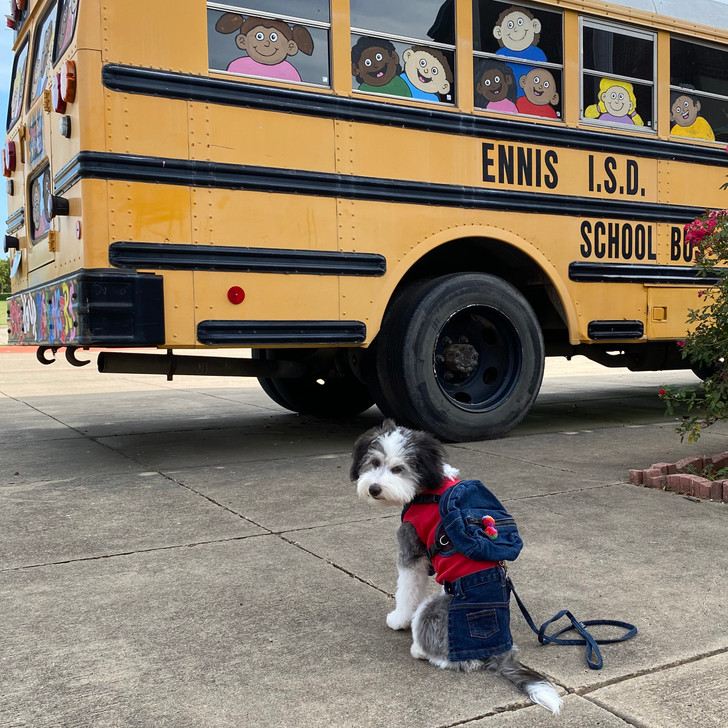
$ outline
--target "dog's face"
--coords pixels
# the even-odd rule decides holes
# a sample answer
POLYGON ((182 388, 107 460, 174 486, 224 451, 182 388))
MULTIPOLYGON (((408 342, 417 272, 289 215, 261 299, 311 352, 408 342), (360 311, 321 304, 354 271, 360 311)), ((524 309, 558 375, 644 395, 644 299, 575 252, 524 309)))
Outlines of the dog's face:
POLYGON ((390 506, 405 506, 419 493, 425 490, 438 488, 442 483, 444 472, 444 450, 441 444, 428 434, 397 426, 392 420, 386 420, 382 426, 373 428, 359 437, 354 446, 353 461, 350 473, 351 480, 356 482, 358 495, 362 499, 390 506))

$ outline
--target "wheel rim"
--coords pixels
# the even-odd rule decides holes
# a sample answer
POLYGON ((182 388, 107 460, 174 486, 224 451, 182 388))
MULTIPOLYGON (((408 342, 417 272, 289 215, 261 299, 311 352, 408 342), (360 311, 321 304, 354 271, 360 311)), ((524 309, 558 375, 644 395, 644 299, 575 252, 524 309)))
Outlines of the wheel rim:
POLYGON ((520 338, 512 322, 500 312, 488 306, 474 305, 463 308, 452 314, 439 331, 433 352, 433 367, 437 383, 443 393, 452 404, 465 411, 480 412, 494 408, 510 395, 519 380, 523 360, 520 338))

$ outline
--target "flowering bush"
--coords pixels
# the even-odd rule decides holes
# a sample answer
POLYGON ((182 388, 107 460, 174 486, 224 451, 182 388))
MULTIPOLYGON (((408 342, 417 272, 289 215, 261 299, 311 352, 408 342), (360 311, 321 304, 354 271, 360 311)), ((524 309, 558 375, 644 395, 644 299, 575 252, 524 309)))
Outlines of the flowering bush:
POLYGON ((728 264, 728 210, 710 212, 685 226, 685 240, 693 245, 695 253, 695 265, 699 275, 705 278, 706 288, 697 293, 703 307, 689 310, 688 321, 691 329, 684 342, 677 342, 682 349, 682 356, 689 359, 695 372, 703 381, 696 386, 686 387, 674 391, 668 388, 661 389, 659 395, 666 404, 668 414, 673 414, 676 407, 686 408, 687 412, 678 428, 682 440, 686 435, 689 442, 698 441, 702 429, 718 422, 728 420, 728 369, 725 358, 728 354, 728 276, 721 264, 728 264))

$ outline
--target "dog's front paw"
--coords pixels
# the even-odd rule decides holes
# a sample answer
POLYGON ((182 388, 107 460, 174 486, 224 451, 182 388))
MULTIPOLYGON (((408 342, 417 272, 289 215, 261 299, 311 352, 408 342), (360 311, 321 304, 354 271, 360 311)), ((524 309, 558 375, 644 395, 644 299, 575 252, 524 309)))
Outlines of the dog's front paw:
POLYGON ((387 615, 386 622, 389 627, 394 630, 404 630, 409 628, 411 624, 411 617, 404 614, 395 609, 387 615))

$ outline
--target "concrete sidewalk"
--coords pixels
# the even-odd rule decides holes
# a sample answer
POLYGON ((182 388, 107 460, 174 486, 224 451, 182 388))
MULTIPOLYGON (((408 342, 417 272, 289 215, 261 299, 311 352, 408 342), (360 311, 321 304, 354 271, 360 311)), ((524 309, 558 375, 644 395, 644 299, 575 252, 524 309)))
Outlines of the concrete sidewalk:
POLYGON ((581 362, 551 362, 538 404, 522 426, 503 440, 448 446, 450 460, 464 475, 488 481, 516 518, 527 546, 510 571, 521 595, 539 624, 564 607, 581 619, 612 618, 635 623, 640 631, 635 640, 603 648, 604 670, 588 670, 582 647, 541 647, 516 610, 511 623, 524 662, 550 676, 566 694, 563 714, 556 719, 492 676, 449 674, 409 657, 409 633, 393 632, 384 625, 396 584, 394 533, 400 521, 396 510, 374 510, 358 502, 348 479, 351 445, 358 433, 381 420, 376 408, 345 424, 292 415, 271 402, 253 381, 100 374, 60 362, 42 368, 31 353, 0 352, 0 708, 0 726, 140 726, 144 727, 291 726, 523 727, 722 726, 728 724, 727 506, 627 485, 627 469, 728 450, 728 426, 710 429, 696 446, 681 443, 655 394, 661 385, 696 381, 690 373, 632 374, 581 362))

